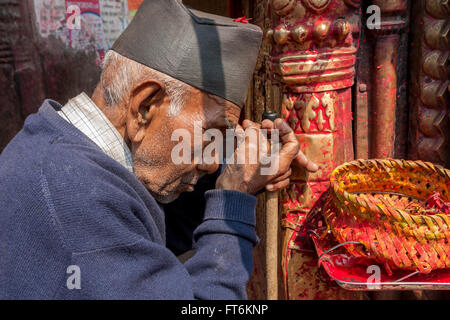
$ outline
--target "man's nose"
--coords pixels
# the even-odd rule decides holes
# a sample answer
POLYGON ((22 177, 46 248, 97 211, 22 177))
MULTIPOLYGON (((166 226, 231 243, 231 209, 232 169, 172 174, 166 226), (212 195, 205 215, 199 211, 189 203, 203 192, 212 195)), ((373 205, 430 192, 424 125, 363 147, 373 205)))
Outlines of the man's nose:
POLYGON ((214 164, 208 164, 204 163, 200 164, 197 165, 197 169, 200 171, 205 172, 208 174, 212 174, 218 170, 220 165, 216 162, 212 163, 214 164))

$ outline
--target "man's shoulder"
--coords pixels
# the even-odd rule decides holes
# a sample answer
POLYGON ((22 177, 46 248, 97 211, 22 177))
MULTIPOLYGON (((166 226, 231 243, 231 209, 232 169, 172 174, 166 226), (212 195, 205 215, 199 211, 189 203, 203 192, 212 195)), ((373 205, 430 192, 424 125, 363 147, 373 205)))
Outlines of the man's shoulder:
POLYGON ((113 171, 121 174, 128 171, 116 161, 107 155, 92 142, 87 139, 80 139, 69 134, 65 133, 61 133, 49 142, 49 145, 43 157, 43 165, 55 169, 59 168, 66 169, 60 173, 65 174, 70 174, 77 170, 86 170, 94 172, 109 171, 113 171))
POLYGON ((159 208, 154 200, 136 178, 124 167, 101 151, 86 145, 66 141, 63 137, 52 145, 43 162, 43 173, 44 185, 48 190, 48 200, 54 209, 60 226, 70 242, 69 246, 78 251, 85 251, 104 247, 120 245, 133 242, 140 237, 145 237, 150 235, 149 229, 154 229, 153 217, 159 214, 159 208), (89 242, 83 241, 87 237, 91 237, 89 242), (90 243, 95 243, 95 247, 90 247, 90 243))
POLYGON ((72 145, 88 145, 89 143, 86 136, 84 140, 82 134, 77 134, 77 130, 63 118, 59 116, 55 108, 61 107, 60 104, 52 100, 45 100, 39 109, 37 113, 30 114, 25 120, 23 127, 3 150, 0 156, 0 163, 2 167, 8 167, 9 171, 14 171, 14 167, 31 165, 35 167, 40 164, 50 148, 60 141, 64 141, 67 146, 72 145))
POLYGON ((144 187, 129 170, 107 155, 96 145, 80 132, 75 130, 52 110, 47 102, 38 113, 28 119, 23 129, 0 157, 0 178, 2 178, 0 201, 16 203, 12 210, 28 212, 24 203, 38 203, 43 217, 49 215, 72 251, 84 251, 130 243, 141 237, 159 237, 159 228, 155 227, 155 218, 159 222, 160 210, 156 202, 144 187))
POLYGON ((146 189, 137 179, 134 174, 118 162, 106 154, 93 143, 84 143, 73 139, 65 135, 61 135, 54 140, 47 149, 42 161, 42 173, 45 179, 55 187, 62 186, 63 190, 75 189, 76 192, 86 197, 105 196, 101 190, 112 189, 110 192, 120 193, 134 198, 138 198, 144 196, 150 196, 146 189))

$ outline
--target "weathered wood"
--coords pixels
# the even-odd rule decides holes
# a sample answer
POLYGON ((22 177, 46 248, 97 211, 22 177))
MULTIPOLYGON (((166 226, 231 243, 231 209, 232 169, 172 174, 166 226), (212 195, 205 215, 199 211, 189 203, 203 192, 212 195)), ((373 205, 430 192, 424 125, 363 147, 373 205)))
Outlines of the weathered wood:
POLYGON ((280 279, 279 274, 279 233, 280 221, 278 207, 278 192, 267 192, 266 199, 266 261, 265 266, 267 277, 267 300, 278 300, 279 282, 280 279))

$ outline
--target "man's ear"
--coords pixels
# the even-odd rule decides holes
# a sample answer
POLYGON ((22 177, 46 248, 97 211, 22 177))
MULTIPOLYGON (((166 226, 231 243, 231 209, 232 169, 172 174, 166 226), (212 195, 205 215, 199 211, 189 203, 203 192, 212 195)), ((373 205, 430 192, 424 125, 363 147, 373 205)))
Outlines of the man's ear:
POLYGON ((157 108, 160 106, 164 99, 165 95, 164 85, 160 82, 155 80, 149 80, 141 83, 135 87, 132 91, 128 107, 126 124, 127 128, 127 135, 131 142, 138 143, 142 141, 145 136, 147 127, 157 108))

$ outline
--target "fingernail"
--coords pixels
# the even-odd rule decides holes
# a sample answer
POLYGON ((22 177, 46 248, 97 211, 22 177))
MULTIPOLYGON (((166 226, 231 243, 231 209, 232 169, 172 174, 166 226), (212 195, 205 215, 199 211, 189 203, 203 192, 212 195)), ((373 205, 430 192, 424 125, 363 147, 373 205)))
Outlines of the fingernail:
POLYGON ((239 134, 243 134, 246 132, 242 129, 244 128, 238 127, 235 128, 235 133, 239 134))
POLYGON ((281 126, 285 128, 283 129, 289 130, 287 129, 291 129, 291 128, 287 122, 283 121, 282 122, 281 126))

